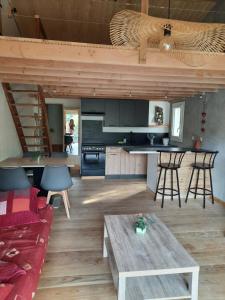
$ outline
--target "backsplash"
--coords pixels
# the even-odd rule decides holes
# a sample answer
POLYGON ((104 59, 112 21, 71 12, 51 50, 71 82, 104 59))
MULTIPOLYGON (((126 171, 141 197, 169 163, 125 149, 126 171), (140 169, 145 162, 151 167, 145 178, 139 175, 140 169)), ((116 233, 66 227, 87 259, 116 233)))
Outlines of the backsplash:
MULTIPOLYGON (((108 132, 103 132, 102 129, 102 121, 94 121, 84 120, 86 121, 82 121, 82 143, 94 143, 113 144, 117 144, 119 140, 120 141, 122 141, 125 137, 127 141, 127 144, 139 145, 150 144, 150 140, 148 138, 146 133, 130 133, 108 132)), ((162 143, 162 138, 168 136, 168 134, 154 133, 155 138, 154 143, 158 144, 162 143)), ((148 134, 149 136, 152 134, 148 134)))

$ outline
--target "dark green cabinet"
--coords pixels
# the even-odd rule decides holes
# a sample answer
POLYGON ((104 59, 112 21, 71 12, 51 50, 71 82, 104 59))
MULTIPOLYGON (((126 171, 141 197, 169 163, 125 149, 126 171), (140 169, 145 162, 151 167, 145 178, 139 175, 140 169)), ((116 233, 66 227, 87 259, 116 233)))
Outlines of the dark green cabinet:
POLYGON ((82 113, 105 113, 105 101, 101 99, 82 99, 81 102, 81 109, 82 113))
POLYGON ((120 126, 123 127, 134 127, 135 125, 135 116, 134 111, 135 113, 135 108, 134 101, 132 100, 122 100, 121 99, 119 108, 120 122, 120 126))
POLYGON ((120 126, 120 112, 119 108, 120 103, 119 100, 106 100, 105 103, 105 120, 104 125, 107 127, 116 127, 120 126))
POLYGON ((148 101, 140 100, 136 100, 134 101, 135 109, 135 114, 134 118, 135 126, 138 127, 147 127, 148 125, 149 107, 149 103, 148 101))
POLYGON ((149 101, 139 100, 122 100, 104 99, 106 100, 100 99, 82 99, 81 106, 81 113, 104 113, 104 126, 109 127, 148 127, 149 101))

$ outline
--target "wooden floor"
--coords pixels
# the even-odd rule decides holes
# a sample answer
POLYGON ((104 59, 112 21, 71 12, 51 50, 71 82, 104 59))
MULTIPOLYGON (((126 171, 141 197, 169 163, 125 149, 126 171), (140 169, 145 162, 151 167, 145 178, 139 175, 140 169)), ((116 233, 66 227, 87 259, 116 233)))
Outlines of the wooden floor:
POLYGON ((177 201, 167 200, 163 209, 160 208, 160 202, 154 202, 152 193, 146 190, 146 185, 144 181, 106 180, 85 180, 75 179, 73 187, 70 192, 70 198, 72 205, 70 222, 66 218, 63 206, 56 211, 46 261, 35 300, 116 300, 116 294, 113 286, 107 259, 102 259, 103 214, 112 214, 150 212, 155 212, 168 226, 177 238, 200 265, 201 269, 200 276, 200 300, 225 300, 225 207, 219 204, 212 205, 209 201, 206 209, 202 210, 202 201, 192 199, 179 210, 177 201))

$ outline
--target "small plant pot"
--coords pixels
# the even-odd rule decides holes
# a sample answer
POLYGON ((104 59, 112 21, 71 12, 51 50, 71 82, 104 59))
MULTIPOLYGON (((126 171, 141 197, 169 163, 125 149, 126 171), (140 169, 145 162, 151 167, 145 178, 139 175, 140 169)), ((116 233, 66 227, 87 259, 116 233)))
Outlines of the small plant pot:
POLYGON ((136 234, 138 234, 142 235, 146 233, 146 226, 144 229, 137 227, 135 229, 136 234))

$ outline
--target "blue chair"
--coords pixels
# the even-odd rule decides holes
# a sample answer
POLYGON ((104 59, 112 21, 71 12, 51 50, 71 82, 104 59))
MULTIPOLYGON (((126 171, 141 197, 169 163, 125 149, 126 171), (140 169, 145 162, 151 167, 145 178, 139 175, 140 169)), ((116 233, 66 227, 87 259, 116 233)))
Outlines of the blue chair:
POLYGON ((20 189, 27 189, 31 187, 31 185, 30 181, 29 181, 24 169, 20 167, 16 168, 0 168, 0 191, 8 191, 20 189))
POLYGON ((51 155, 51 157, 56 158, 68 158, 68 153, 66 152, 52 152, 51 155))
POLYGON ((41 181, 41 187, 47 191, 48 191, 47 199, 47 203, 51 202, 50 201, 51 196, 56 195, 61 195, 63 199, 64 204, 68 220, 69 218, 70 220, 70 214, 69 212, 70 204, 68 196, 68 189, 73 185, 72 180, 67 166, 49 166, 49 165, 44 168, 44 170, 41 181))

